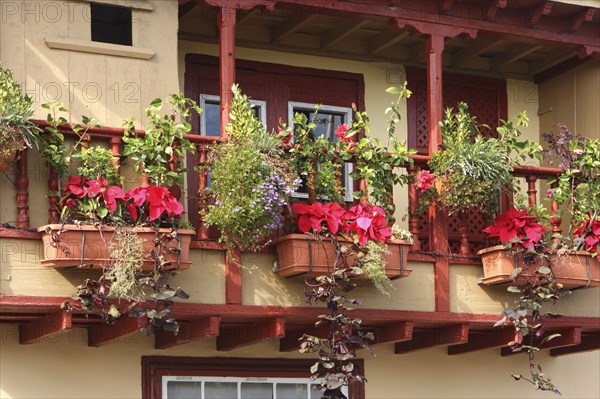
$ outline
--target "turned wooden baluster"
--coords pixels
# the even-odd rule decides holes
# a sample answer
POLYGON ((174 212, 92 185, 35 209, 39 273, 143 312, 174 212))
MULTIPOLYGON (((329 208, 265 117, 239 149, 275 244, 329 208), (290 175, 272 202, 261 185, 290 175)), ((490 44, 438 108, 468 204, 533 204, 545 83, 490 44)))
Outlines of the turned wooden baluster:
POLYGON ((49 173, 48 181, 47 183, 49 192, 48 197, 49 206, 48 211, 49 216, 48 221, 49 224, 57 223, 60 221, 59 202, 60 197, 59 188, 59 179, 58 174, 55 169, 51 166, 48 167, 49 173))
POLYGON ((360 203, 363 207, 368 205, 368 192, 366 180, 362 177, 359 181, 359 189, 362 193, 362 197, 360 199, 360 203))
MULTIPOLYGON (((179 163, 179 158, 176 154, 177 147, 179 146, 179 139, 176 139, 173 149, 173 154, 170 160, 169 161, 169 166, 171 170, 171 171, 175 171, 177 167, 178 161, 179 163)), ((173 183, 169 188, 169 190, 173 196, 174 196, 179 200, 181 197, 182 193, 180 185, 176 183, 173 183)))
POLYGON ((468 214, 465 212, 460 212, 458 216, 459 222, 459 229, 460 239, 459 254, 462 255, 467 256, 471 255, 470 244, 468 238, 467 232, 468 214))
POLYGON ((537 198, 536 196, 537 192, 536 188, 537 176, 527 176, 526 179, 528 186, 528 191, 527 189, 529 207, 535 207, 535 206, 537 202, 537 198))
POLYGON ((345 195, 344 184, 343 167, 343 163, 339 157, 340 156, 336 156, 334 160, 334 163, 337 175, 335 186, 335 188, 336 192, 341 193, 343 203, 345 200, 345 195))
POLYGON ((121 171, 121 167, 120 163, 121 151, 122 138, 120 137, 114 137, 110 139, 109 143, 111 147, 112 156, 114 157, 113 161, 113 165, 118 168, 118 172, 120 175, 121 171))
MULTIPOLYGON (((307 203, 312 204, 313 203, 316 197, 316 176, 315 169, 312 169, 308 174, 306 183, 307 187, 308 198, 307 203)), ((317 161, 318 160, 314 159, 312 161, 315 166, 316 169, 317 166, 317 161)))
MULTIPOLYGON (((559 209, 559 205, 556 201, 552 201, 551 206, 551 217, 549 221, 552 227, 552 235, 562 235, 562 230, 560 226, 562 221, 561 217, 558 213, 559 209)), ((558 237, 553 240, 560 243, 561 239, 558 237)))
POLYGON ((20 156, 17 165, 17 177, 16 181, 17 189, 17 219, 16 224, 18 228, 29 228, 29 212, 28 214, 29 207, 28 203, 29 195, 28 191, 29 181, 27 173, 27 148, 20 152, 20 156))
MULTIPOLYGON (((208 149, 206 145, 196 145, 199 156, 198 157, 199 176, 198 174, 198 191, 197 193, 199 201, 199 210, 204 209, 206 199, 207 177, 207 172, 205 168, 207 161, 207 153, 208 149)), ((202 214, 199 214, 199 224, 197 234, 197 238, 200 240, 205 240, 209 238, 208 231, 204 222, 202 214)))
MULTIPOLYGON (((409 213, 409 230, 413 237, 413 244, 411 248, 414 252, 415 251, 421 250, 421 244, 419 238, 419 233, 420 229, 419 222, 419 218, 417 213, 418 205, 418 199, 417 190, 415 182, 411 180, 408 185, 409 213)), ((412 166, 408 168, 409 175, 413 176, 416 175, 416 167, 412 166)))

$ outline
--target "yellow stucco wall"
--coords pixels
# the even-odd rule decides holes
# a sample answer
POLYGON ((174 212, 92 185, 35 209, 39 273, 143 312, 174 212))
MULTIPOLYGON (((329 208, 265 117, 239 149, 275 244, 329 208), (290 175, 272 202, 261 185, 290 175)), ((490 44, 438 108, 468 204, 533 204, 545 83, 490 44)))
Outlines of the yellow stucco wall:
MULTIPOLYGON (((153 350, 153 340, 138 333, 117 343, 98 348, 87 347, 85 329, 77 329, 57 337, 51 337, 38 344, 19 346, 16 325, 0 325, 1 354, 0 359, 0 398, 79 398, 84 397, 125 399, 141 397, 141 357, 152 355, 166 356, 298 358, 307 357, 296 353, 279 353, 276 340, 224 353, 215 351, 215 340, 186 344, 166 350, 153 350)), ((391 343, 373 347, 377 355, 374 359, 363 350, 359 355, 365 362, 365 374, 369 381, 366 386, 366 399, 435 398, 552 398, 552 394, 534 390, 528 383, 512 381, 511 373, 528 373, 525 355, 502 357, 493 349, 460 355, 448 356, 443 348, 434 348, 403 355, 395 355, 391 343)), ((551 376, 566 398, 600 398, 600 383, 594 370, 600 370, 600 357, 597 351, 553 358, 541 353, 539 358, 547 375, 551 376)))

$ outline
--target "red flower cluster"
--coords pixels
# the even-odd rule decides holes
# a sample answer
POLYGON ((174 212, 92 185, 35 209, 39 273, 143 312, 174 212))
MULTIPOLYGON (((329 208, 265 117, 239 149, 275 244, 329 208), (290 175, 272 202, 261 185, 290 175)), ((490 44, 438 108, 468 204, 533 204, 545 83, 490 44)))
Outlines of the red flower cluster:
POLYGON ((574 236, 584 238, 585 248, 588 252, 596 254, 600 253, 600 221, 596 220, 591 221, 591 218, 588 218, 583 225, 577 228, 573 231, 574 236))
MULTIPOLYGON (((125 194, 120 186, 112 186, 108 187, 108 182, 101 177, 94 180, 88 180, 86 177, 72 176, 65 188, 64 192, 74 196, 78 199, 81 199, 87 196, 89 198, 94 198, 101 194, 106 208, 110 211, 115 211, 117 208, 117 199, 121 199, 125 198, 125 194)), ((66 205, 76 209, 77 206, 77 201, 73 198, 67 198, 66 205)))
POLYGON ((425 191, 432 187, 434 183, 435 179, 435 177, 427 170, 421 170, 417 173, 416 180, 416 186, 419 190, 424 191, 425 191))
POLYGON ((167 213, 169 217, 173 215, 177 216, 183 213, 183 207, 167 188, 158 186, 151 186, 147 187, 137 187, 127 192, 125 200, 133 199, 127 206, 133 220, 136 221, 138 218, 138 208, 147 208, 149 215, 149 222, 160 218, 163 213, 167 213))
POLYGON ((352 136, 348 136, 347 133, 350 127, 346 124, 341 124, 336 128, 335 133, 339 140, 344 141, 342 142, 349 143, 353 141, 353 140, 352 136))
POLYGON ((339 205, 335 203, 330 203, 324 204, 317 202, 310 205, 302 204, 294 204, 291 208, 296 213, 298 229, 302 232, 308 232, 312 230, 316 233, 321 233, 325 223, 329 232, 335 235, 341 230, 345 234, 358 236, 358 241, 360 245, 365 245, 369 239, 382 242, 387 242, 392 235, 391 229, 387 224, 384 211, 380 207, 369 205, 365 206, 357 205, 346 211, 339 205))
POLYGON ((499 237, 502 243, 507 243, 518 237, 519 241, 513 244, 516 246, 520 243, 524 248, 532 249, 535 243, 539 242, 542 236, 543 232, 548 231, 549 229, 537 223, 534 216, 528 216, 524 210, 519 211, 513 207, 503 214, 495 218, 494 224, 483 230, 491 237, 499 237))

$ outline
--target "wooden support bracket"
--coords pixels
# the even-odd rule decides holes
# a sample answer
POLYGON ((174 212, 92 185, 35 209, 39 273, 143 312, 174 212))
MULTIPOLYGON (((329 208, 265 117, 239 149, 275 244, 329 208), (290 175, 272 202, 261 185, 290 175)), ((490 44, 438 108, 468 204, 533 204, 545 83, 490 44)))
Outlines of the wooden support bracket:
MULTIPOLYGON (((554 334, 558 333, 562 335, 542 344, 539 340, 533 344, 541 349, 547 349, 567 347, 579 345, 581 344, 581 337, 582 327, 572 327, 568 328, 549 332, 546 334, 554 334)), ((513 351, 508 347, 501 348, 501 356, 509 356, 524 353, 527 351, 513 351)), ((527 342, 528 338, 526 336, 523 341, 527 342)))
POLYGON ((583 334, 581 337, 581 342, 579 345, 567 346, 558 348, 554 348, 550 350, 550 355, 555 357, 570 354, 595 350, 600 349, 600 333, 593 333, 591 334, 583 334))
POLYGON ((469 324, 467 323, 461 324, 453 325, 431 330, 420 331, 413 334, 412 340, 403 342, 399 342, 395 344, 395 353, 400 354, 412 352, 418 350, 441 346, 461 344, 467 343, 469 334, 469 324))
POLYGON ((71 330, 72 326, 72 313, 64 311, 59 311, 36 319, 24 324, 19 325, 19 340, 20 344, 24 345, 36 343, 47 337, 59 334, 65 331, 71 330))
POLYGON ((191 320, 188 322, 181 322, 179 332, 176 336, 171 332, 161 330, 156 332, 155 341, 155 349, 163 349, 190 342, 199 341, 219 336, 219 327, 221 318, 217 316, 208 317, 196 320, 191 320))
POLYGON ((113 324, 103 324, 88 328, 88 346, 93 347, 99 347, 111 343, 117 342, 138 332, 142 326, 141 324, 144 319, 142 318, 123 316, 113 324))
POLYGON ((579 30, 585 22, 591 22, 596 12, 596 8, 590 8, 581 12, 571 19, 568 24, 568 32, 573 33, 579 30))
POLYGON ((529 18, 528 23, 529 26, 533 26, 537 25, 540 20, 542 16, 550 16, 553 6, 554 2, 546 1, 537 6, 532 13, 529 18))
POLYGON ((237 327, 230 331, 225 332, 221 332, 217 339, 217 351, 229 351, 237 348, 254 344, 267 340, 281 338, 285 336, 285 318, 275 318, 262 323, 253 324, 248 326, 237 327))
POLYGON ((485 19, 488 20, 494 20, 499 9, 503 9, 506 8, 508 0, 492 0, 487 6, 485 10, 485 19))
POLYGON ((470 334, 469 333, 468 342, 463 344, 448 346, 448 355, 453 355, 493 348, 498 348, 506 346, 507 344, 515 339, 515 332, 514 328, 507 328, 490 331, 475 332, 470 334))
POLYGON ((399 323, 383 326, 377 330, 374 334, 374 340, 368 342, 371 346, 385 343, 396 342, 410 341, 413 337, 413 330, 414 324, 411 322, 401 322, 399 323))

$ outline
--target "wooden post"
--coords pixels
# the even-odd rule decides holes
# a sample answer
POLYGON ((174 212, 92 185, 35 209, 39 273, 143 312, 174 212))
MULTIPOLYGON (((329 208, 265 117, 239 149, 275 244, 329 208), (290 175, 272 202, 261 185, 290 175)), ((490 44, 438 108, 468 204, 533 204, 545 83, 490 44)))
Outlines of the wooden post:
MULTIPOLYGON (((420 227, 419 224, 419 218, 417 213, 418 205, 418 200, 416 184, 411 181, 408 186, 409 208, 409 230, 412 234, 413 240, 413 244, 411 247, 412 251, 417 251, 421 250, 421 244, 419 238, 420 227)), ((416 168, 414 165, 408 168, 409 175, 415 175, 416 168)))
MULTIPOLYGON (((431 34, 427 39, 426 45, 427 61, 428 114, 429 132, 429 156, 439 149, 442 143, 441 131, 438 122, 443 119, 442 74, 442 55, 444 48, 444 36, 437 34, 431 34)), ((433 206, 429 208, 430 250, 435 253, 444 255, 449 253, 447 234, 447 217, 443 210, 433 206)), ((436 311, 450 311, 449 290, 449 265, 448 258, 444 256, 435 257, 434 271, 435 303, 436 311)))
POLYGON ((120 137, 114 137, 110 139, 109 143, 111 147, 112 156, 117 158, 113 161, 113 165, 119 168, 119 174, 120 172, 120 164, 121 150, 122 138, 120 137))
POLYGON ((235 81, 235 37, 236 15, 236 8, 225 5, 219 9, 218 17, 219 37, 220 61, 220 96, 221 136, 226 139, 226 127, 229 121, 229 113, 231 102, 233 95, 231 88, 235 81))
MULTIPOLYGON (((203 210, 206 200, 207 174, 205 168, 207 160, 207 153, 208 149, 206 145, 196 145, 198 153, 198 166, 199 168, 198 189, 197 193, 199 201, 199 208, 203 210)), ((199 215, 199 220, 197 236, 198 240, 205 240, 209 238, 208 231, 204 222, 202 214, 199 215)))
POLYGON ((28 205, 29 195, 28 191, 29 181, 27 172, 27 157, 28 151, 25 149, 20 152, 20 154, 17 165, 17 178, 16 182, 17 190, 17 217, 16 224, 18 228, 29 228, 29 203, 28 205))
POLYGON ((535 176, 527 176, 526 179, 528 186, 528 201, 529 207, 535 207, 537 200, 536 196, 537 192, 536 187, 537 177, 535 176))
POLYGON ((48 224, 59 223, 60 219, 60 213, 58 204, 60 199, 59 186, 59 180, 58 175, 56 171, 52 166, 48 166, 49 174, 48 183, 47 183, 49 192, 48 197, 49 207, 48 211, 49 215, 48 224))

